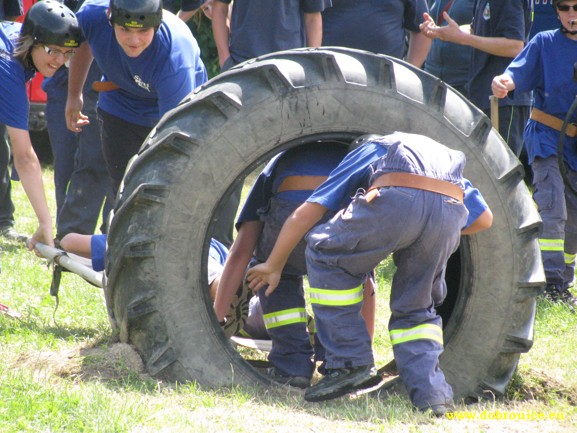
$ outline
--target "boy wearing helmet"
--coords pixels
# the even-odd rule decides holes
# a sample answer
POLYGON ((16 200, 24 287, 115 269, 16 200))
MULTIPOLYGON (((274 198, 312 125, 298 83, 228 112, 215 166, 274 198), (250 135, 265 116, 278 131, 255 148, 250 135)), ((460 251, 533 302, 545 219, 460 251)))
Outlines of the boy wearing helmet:
POLYGON ((38 242, 53 246, 52 222, 44 191, 40 164, 32 146, 28 128, 28 100, 26 90, 26 84, 37 71, 50 78, 65 62, 71 59, 81 41, 81 34, 76 17, 66 6, 54 1, 47 0, 34 4, 28 12, 22 25, 9 22, 0 22, 0 124, 5 125, 12 144, 14 162, 27 195, 38 219, 39 226, 30 240, 30 249, 38 242))
MULTIPOLYGON (((534 90, 534 106, 524 133, 524 141, 533 173, 534 198, 543 222, 543 230, 540 236, 540 245, 547 282, 545 296, 554 301, 561 301, 576 307, 577 301, 568 289, 573 285, 577 244, 577 193, 574 186, 565 185, 559 164, 558 146, 562 124, 577 94, 577 83, 574 79, 574 66, 577 61, 577 0, 554 0, 552 4, 559 18, 560 29, 539 32, 506 69, 504 73, 493 78, 492 85, 493 95, 504 99, 511 91, 520 92, 534 90)), ((577 130, 571 122, 565 132, 562 157, 568 180, 573 185, 577 185, 577 130)), ((575 114, 570 121, 575 123, 575 114)))
POLYGON ((174 107, 195 88, 207 80, 206 70, 200 58, 200 49, 188 27, 172 13, 162 10, 162 0, 86 0, 77 13, 78 19, 86 40, 79 48, 77 57, 71 62, 66 113, 68 128, 77 132, 90 121, 82 112, 82 89, 90 63, 95 59, 103 72, 103 82, 96 84, 101 91, 98 102, 98 113, 101 123, 103 153, 113 185, 113 194, 117 192, 129 159, 137 153, 147 135, 165 113, 174 107))

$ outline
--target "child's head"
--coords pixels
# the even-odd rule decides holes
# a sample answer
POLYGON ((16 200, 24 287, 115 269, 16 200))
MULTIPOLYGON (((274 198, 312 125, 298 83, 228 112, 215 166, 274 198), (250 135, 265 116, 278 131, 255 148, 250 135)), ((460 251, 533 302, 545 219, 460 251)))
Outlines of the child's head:
POLYGON ((162 0, 111 0, 109 10, 109 20, 114 30, 117 41, 127 56, 132 57, 138 57, 152 42, 156 31, 161 24, 162 20, 162 11, 163 7, 162 0))
POLYGON ((577 0, 553 0, 552 4, 556 11, 561 24, 563 32, 573 35, 577 34, 577 0))
POLYGON ((14 57, 21 61, 25 67, 34 67, 45 76, 50 77, 66 62, 75 54, 75 49, 80 45, 82 34, 76 16, 68 7, 55 1, 46 0, 34 4, 25 16, 14 52, 14 57))

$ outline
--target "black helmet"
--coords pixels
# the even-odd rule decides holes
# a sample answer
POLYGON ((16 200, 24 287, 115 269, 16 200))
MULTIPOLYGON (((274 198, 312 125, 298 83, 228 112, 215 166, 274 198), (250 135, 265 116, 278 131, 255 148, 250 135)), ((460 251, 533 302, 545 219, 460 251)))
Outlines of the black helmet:
POLYGON ((129 28, 157 28, 162 23, 162 13, 163 5, 162 0, 110 0, 110 23, 129 28))
POLYGON ((31 35, 36 42, 48 45, 55 45, 64 47, 77 48, 80 44, 82 38, 82 34, 75 14, 66 6, 58 2, 50 0, 45 0, 34 4, 28 11, 25 17, 22 25, 20 34, 23 36, 31 35))

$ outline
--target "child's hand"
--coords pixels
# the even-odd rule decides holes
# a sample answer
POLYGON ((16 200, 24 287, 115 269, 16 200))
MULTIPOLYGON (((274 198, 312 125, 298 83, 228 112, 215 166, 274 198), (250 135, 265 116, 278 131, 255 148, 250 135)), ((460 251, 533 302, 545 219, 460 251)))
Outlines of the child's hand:
POLYGON ((494 77, 492 81, 491 87, 493 95, 499 98, 503 98, 507 96, 509 89, 509 87, 513 84, 511 79, 508 75, 505 74, 494 77))
POLYGON ((266 262, 255 266, 247 271, 246 279, 250 288, 255 293, 264 287, 268 285, 265 294, 268 296, 274 292, 279 283, 282 269, 280 270, 274 268, 266 262))

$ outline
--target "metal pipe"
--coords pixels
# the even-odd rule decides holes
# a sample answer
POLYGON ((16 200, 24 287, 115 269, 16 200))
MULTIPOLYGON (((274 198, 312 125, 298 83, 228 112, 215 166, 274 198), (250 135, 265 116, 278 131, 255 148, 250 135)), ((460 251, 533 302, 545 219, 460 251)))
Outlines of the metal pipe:
POLYGON ((67 252, 63 250, 57 249, 41 243, 37 243, 34 248, 44 257, 55 262, 56 263, 66 269, 77 274, 92 284, 98 287, 103 287, 103 274, 92 269, 88 265, 83 264, 69 256, 67 252))

